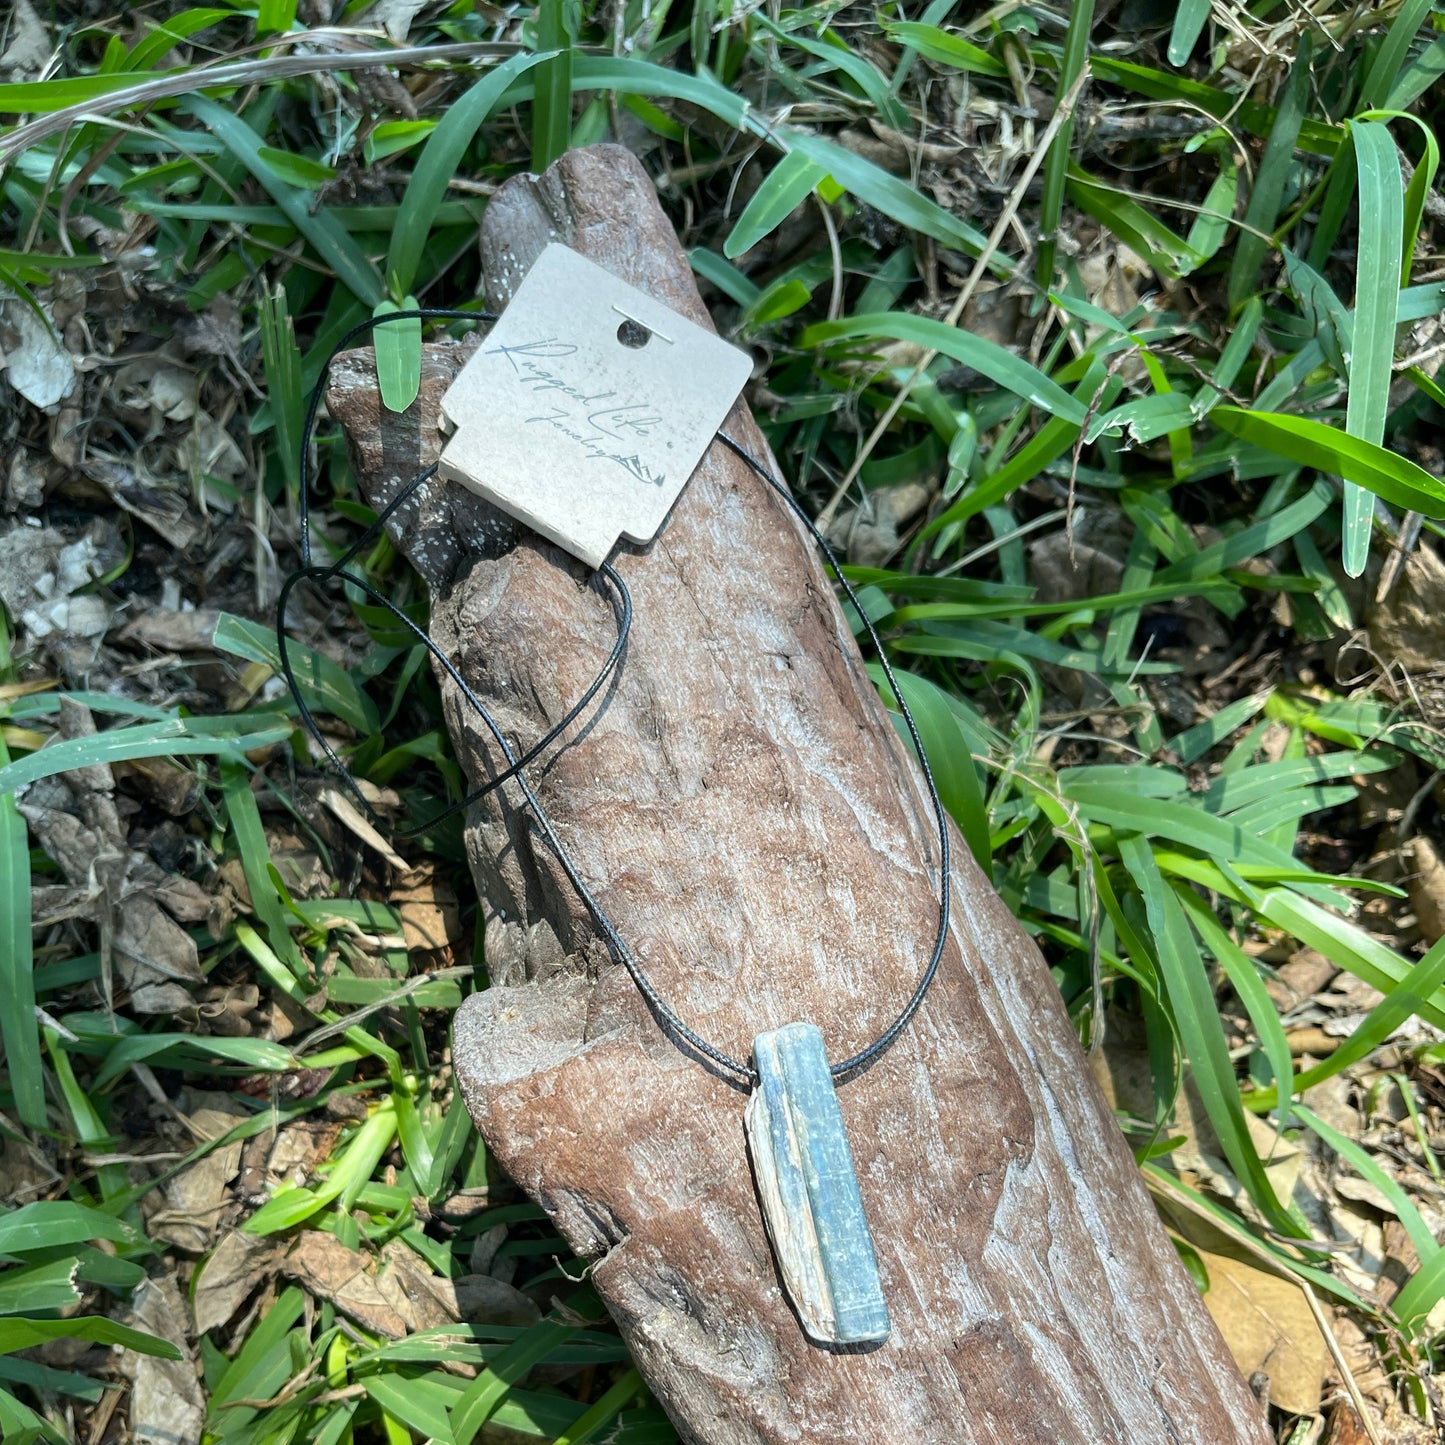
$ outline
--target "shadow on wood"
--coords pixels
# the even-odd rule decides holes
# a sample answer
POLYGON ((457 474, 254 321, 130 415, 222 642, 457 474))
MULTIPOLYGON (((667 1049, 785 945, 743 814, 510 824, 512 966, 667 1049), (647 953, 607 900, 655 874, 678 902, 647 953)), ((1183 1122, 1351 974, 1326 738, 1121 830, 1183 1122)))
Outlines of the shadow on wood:
MULTIPOLYGON (((468 1105, 489 1147, 581 1255, 597 1259, 594 1282, 684 1439, 712 1445, 815 1442, 1263 1445, 1269 1434, 1158 1220, 1039 954, 955 839, 955 926, 936 986, 910 1029, 881 1061, 839 1091, 894 1327, 888 1344, 864 1354, 809 1345, 778 1286, 743 1145, 744 1095, 672 1047, 600 940, 527 815, 493 795, 468 828, 469 857, 486 913, 490 989, 469 999, 456 1018, 455 1067, 468 1105)), ((594 714, 531 774, 580 870, 673 1007, 701 1034, 741 1058, 758 1032, 804 1018, 820 1025, 835 1060, 864 1046, 897 1014, 927 957, 937 912, 931 871, 938 847, 916 771, 882 709, 823 572, 787 508, 722 446, 713 445, 656 542, 616 556, 638 612, 623 668, 594 714)), ((582 694, 615 638, 613 608, 577 562, 439 483, 398 519, 400 541, 433 590, 432 632, 509 734, 530 745, 582 694)), ((568 154, 543 177, 511 180, 487 207, 482 242, 491 303, 499 308, 548 239, 560 239, 636 286, 707 324, 686 259, 639 163, 623 149, 606 145, 568 154)), ((369 352, 342 358, 329 395, 375 505, 437 453, 437 401, 466 350, 429 346, 422 395, 406 417, 381 417, 369 352)), ((479 782, 500 766, 488 735, 447 685, 448 724, 467 771, 479 782)), ((741 403, 725 430, 760 456, 767 450, 741 403)))

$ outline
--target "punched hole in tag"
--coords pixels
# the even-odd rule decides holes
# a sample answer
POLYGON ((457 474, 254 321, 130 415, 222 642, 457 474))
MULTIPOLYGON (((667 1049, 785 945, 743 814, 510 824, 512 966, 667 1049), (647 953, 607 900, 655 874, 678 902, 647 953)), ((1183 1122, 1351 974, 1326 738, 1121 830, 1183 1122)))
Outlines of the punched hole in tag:
POLYGON ((622 537, 641 546, 653 540, 748 379, 751 357, 561 244, 552 243, 533 263, 502 315, 456 376, 442 401, 443 414, 455 427, 438 460, 439 474, 472 490, 595 569, 622 537))
POLYGON ((624 318, 616 332, 617 339, 622 345, 635 350, 645 347, 654 336, 671 345, 671 338, 645 325, 614 304, 612 310, 624 318))

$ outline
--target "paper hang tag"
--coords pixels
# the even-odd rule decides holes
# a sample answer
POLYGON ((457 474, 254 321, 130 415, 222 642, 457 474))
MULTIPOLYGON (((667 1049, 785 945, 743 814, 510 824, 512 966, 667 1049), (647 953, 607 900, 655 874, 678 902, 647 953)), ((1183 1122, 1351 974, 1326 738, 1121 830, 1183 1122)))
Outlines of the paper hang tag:
POLYGON ((442 410, 456 430, 440 457, 440 475, 461 483, 595 568, 603 562, 621 536, 642 544, 653 539, 741 391, 752 367, 749 356, 564 246, 553 243, 535 261, 503 314, 443 397, 442 410))

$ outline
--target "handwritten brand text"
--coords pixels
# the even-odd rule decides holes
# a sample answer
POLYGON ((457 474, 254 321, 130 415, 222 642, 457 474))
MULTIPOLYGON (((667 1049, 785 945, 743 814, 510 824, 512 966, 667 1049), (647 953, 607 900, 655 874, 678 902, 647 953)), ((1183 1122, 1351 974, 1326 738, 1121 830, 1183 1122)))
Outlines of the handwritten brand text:
POLYGON ((491 348, 487 354, 503 356, 526 389, 546 396, 550 409, 526 418, 526 423, 548 426, 582 447, 586 459, 613 463, 638 482, 660 488, 667 482, 666 474, 651 469, 633 448, 650 437, 664 418, 646 402, 630 402, 614 390, 590 392, 563 368, 550 364, 575 355, 579 347, 552 337, 535 341, 491 348))

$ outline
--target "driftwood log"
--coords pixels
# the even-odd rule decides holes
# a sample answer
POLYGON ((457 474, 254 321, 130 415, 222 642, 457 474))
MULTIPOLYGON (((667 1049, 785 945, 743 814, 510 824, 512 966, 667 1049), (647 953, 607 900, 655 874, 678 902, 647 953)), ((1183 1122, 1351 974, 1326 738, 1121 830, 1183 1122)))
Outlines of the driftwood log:
MULTIPOLYGON (((516 797, 492 798, 470 820, 469 857, 486 916, 490 989, 469 998, 456 1019, 454 1059, 464 1098, 489 1148, 583 1257, 650 1385, 686 1441, 1013 1445, 1262 1445, 1269 1438, 1258 1409, 1165 1235, 1038 952, 954 838, 955 925, 936 985, 910 1029, 883 1060, 839 1090, 895 1331, 873 1352, 828 1351, 808 1344, 780 1291, 743 1145, 743 1095, 669 1043, 595 929, 516 797)), ((889 1023, 914 985, 935 929, 937 841, 917 771, 885 715, 813 550, 782 503, 723 447, 714 444, 654 544, 615 555, 636 601, 636 622, 622 670, 595 710, 531 776, 581 871, 674 1008, 705 1037, 744 1059, 757 1032, 803 1018, 820 1024, 834 1059, 856 1051, 889 1023)), ((616 636, 612 606, 577 563, 454 486, 437 484, 396 518, 396 538, 432 588, 432 630, 472 687, 522 747, 540 737, 584 690, 616 636)), ((548 239, 556 238, 706 326, 688 263, 639 163, 618 146, 572 152, 545 174, 507 182, 487 208, 481 242, 490 302, 499 309, 548 239)), ((428 347, 422 396, 405 417, 381 416, 369 351, 341 358, 328 399, 376 506, 437 453, 438 399, 466 352, 445 344, 428 347)), ((484 728, 445 683, 449 727, 466 770, 479 783, 501 766, 484 728)), ((741 402, 727 430, 762 457, 767 449, 741 402)))

